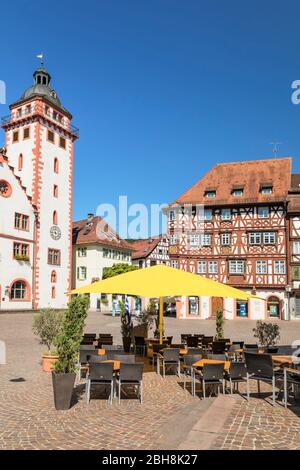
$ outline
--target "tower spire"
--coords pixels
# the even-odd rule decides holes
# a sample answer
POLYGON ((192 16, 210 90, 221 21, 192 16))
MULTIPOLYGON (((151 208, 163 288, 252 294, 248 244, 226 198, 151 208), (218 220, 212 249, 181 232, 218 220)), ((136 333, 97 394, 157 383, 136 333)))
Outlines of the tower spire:
POLYGON ((36 56, 39 60, 40 58, 40 63, 43 68, 44 64, 44 53, 41 53, 36 56))

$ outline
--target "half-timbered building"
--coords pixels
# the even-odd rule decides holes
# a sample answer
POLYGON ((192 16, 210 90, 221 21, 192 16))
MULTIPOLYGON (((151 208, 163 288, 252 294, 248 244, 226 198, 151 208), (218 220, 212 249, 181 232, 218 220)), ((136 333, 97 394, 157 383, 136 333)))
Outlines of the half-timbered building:
POLYGON ((261 300, 252 299, 249 303, 229 299, 201 297, 180 300, 177 315, 184 318, 197 315, 201 318, 209 318, 215 315, 217 308, 223 308, 226 319, 245 318, 254 319, 279 318, 300 318, 300 242, 300 175, 291 174, 292 158, 275 159, 217 164, 202 178, 168 207, 168 232, 170 245, 169 252, 171 266, 187 270, 256 294, 261 300))
POLYGON ((159 264, 169 264, 169 241, 167 236, 165 234, 157 236, 148 238, 149 239, 143 239, 131 241, 132 249, 133 247, 132 260, 132 264, 140 267, 141 268, 152 266, 159 264))

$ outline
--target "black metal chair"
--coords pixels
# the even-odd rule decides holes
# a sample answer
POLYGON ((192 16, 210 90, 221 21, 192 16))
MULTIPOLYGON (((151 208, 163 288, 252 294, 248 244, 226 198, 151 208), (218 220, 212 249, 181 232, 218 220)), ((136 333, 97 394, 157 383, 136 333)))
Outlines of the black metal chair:
POLYGON ((184 384, 184 391, 186 388, 186 380, 189 375, 191 378, 192 396, 193 394, 193 364, 202 359, 202 354, 188 354, 184 356, 183 360, 183 364, 184 384))
POLYGON ((164 349, 162 355, 161 354, 158 358, 159 363, 158 368, 159 371, 160 360, 161 358, 162 363, 163 373, 163 377, 165 377, 165 372, 167 367, 172 368, 176 367, 177 369, 177 374, 179 378, 180 376, 180 349, 170 348, 166 348, 168 349, 164 349))
POLYGON ((113 363, 107 362, 90 362, 89 373, 87 377, 86 388, 86 395, 87 403, 91 402, 90 401, 90 390, 92 385, 101 385, 110 386, 109 404, 112 404, 113 394, 113 388, 114 378, 113 374, 114 372, 113 367, 113 363))
POLYGON ((299 365, 293 365, 293 367, 284 369, 284 403, 285 407, 287 407, 289 392, 290 389, 292 389, 295 399, 295 391, 299 392, 300 386, 300 372, 299 365))
POLYGON ((98 348, 102 348, 104 346, 102 346, 103 344, 108 345, 113 345, 113 336, 108 334, 106 335, 102 334, 104 335, 99 334, 98 343, 98 348))
POLYGON ((193 336, 190 334, 181 334, 181 343, 186 344, 187 338, 189 336, 193 336))
POLYGON ((140 354, 143 356, 145 356, 147 348, 146 341, 145 343, 145 338, 142 336, 134 336, 134 342, 135 352, 136 354, 140 354))
POLYGON ((80 382, 81 378, 81 374, 82 370, 88 370, 88 363, 91 356, 96 355, 97 355, 97 352, 95 348, 90 346, 89 348, 85 349, 81 349, 82 347, 81 345, 80 348, 78 362, 78 371, 77 378, 80 382))
POLYGON ((195 348, 188 348, 188 353, 187 353, 188 355, 201 354, 203 357, 205 354, 205 353, 203 349, 199 347, 195 348))
POLYGON ((202 348, 206 351, 211 351, 211 349, 213 341, 213 337, 211 336, 204 336, 202 339, 202 348))
POLYGON ((170 347, 171 346, 173 338, 173 336, 168 336, 167 339, 167 343, 170 347))
POLYGON ((191 347, 198 347, 198 337, 194 336, 187 336, 186 341, 187 346, 188 348, 191 347))
POLYGON ((241 349, 239 345, 240 344, 232 344, 229 348, 227 352, 227 357, 231 360, 238 361, 241 356, 242 355, 238 352, 237 351, 241 349))
POLYGON ((247 399, 250 400, 250 379, 257 381, 258 392, 260 395, 260 381, 272 383, 272 398, 273 406, 275 406, 276 392, 275 393, 276 381, 276 377, 281 376, 282 378, 282 370, 278 373, 274 370, 274 366, 271 354, 263 354, 248 352, 244 353, 247 371, 246 377, 247 379, 247 399))
POLYGON ((257 343, 246 343, 248 344, 244 344, 244 348, 247 349, 257 349, 259 348, 257 343))
POLYGON ((119 355, 115 355, 113 360, 120 361, 121 364, 135 364, 135 355, 133 354, 123 354, 119 355))
POLYGON ((239 349, 243 349, 244 345, 244 341, 232 341, 232 345, 238 345, 239 347, 239 349))
POLYGON ((116 384, 118 387, 118 393, 119 405, 121 398, 121 392, 122 386, 133 386, 137 388, 137 394, 142 405, 143 399, 143 389, 142 385, 143 381, 143 364, 139 363, 133 364, 127 364, 121 363, 120 371, 119 375, 116 379, 116 384))
POLYGON ((218 360, 222 361, 226 361, 227 359, 226 354, 207 354, 207 359, 218 360))
POLYGON ((206 398, 206 385, 211 385, 214 387, 218 387, 218 392, 221 385, 224 393, 225 393, 224 367, 224 364, 213 364, 205 363, 203 367, 202 372, 194 369, 193 376, 194 385, 193 386, 193 394, 195 397, 196 391, 196 380, 203 384, 202 385, 203 394, 203 398, 206 398))
POLYGON ((104 351, 118 350, 118 349, 117 345, 102 343, 102 348, 106 350, 104 351))
POLYGON ((98 355, 94 354, 96 355, 91 355, 88 360, 88 362, 89 364, 93 362, 94 363, 98 363, 108 360, 108 358, 106 354, 104 355, 98 355))
POLYGON ((226 344, 225 340, 219 340, 217 341, 213 341, 212 346, 212 353, 215 354, 224 354, 226 350, 226 344))
POLYGON ((96 339, 96 333, 84 333, 83 337, 85 338, 89 338, 93 340, 94 342, 96 339))
POLYGON ((231 362, 230 367, 228 371, 225 371, 224 378, 225 376, 225 389, 227 385, 227 381, 229 381, 230 385, 230 391, 232 395, 235 388, 239 391, 238 387, 239 383, 246 382, 247 371, 245 362, 231 362))

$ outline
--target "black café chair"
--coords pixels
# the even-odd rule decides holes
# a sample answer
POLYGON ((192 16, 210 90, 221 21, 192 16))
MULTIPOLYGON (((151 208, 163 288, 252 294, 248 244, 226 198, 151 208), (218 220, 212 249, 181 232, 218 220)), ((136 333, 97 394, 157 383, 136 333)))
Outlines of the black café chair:
POLYGON ((96 355, 97 355, 97 350, 93 347, 94 348, 89 347, 88 349, 81 349, 82 347, 81 345, 80 348, 78 362, 78 373, 77 378, 80 382, 81 378, 81 374, 83 370, 88 371, 88 363, 91 356, 96 355))
POLYGON ((227 358, 226 354, 207 354, 207 359, 223 361, 226 361, 227 359, 227 358))
POLYGON ((145 340, 146 339, 142 336, 134 336, 135 353, 144 356, 146 355, 147 346, 145 340))
POLYGON ((206 385, 210 385, 219 389, 222 385, 223 393, 224 395, 225 391, 224 368, 224 364, 213 364, 205 363, 203 367, 202 371, 194 370, 193 377, 194 381, 193 388, 193 394, 195 397, 196 391, 196 380, 202 383, 203 397, 205 400, 206 396, 206 385))
POLYGON ((213 341, 212 346, 212 353, 215 354, 224 354, 226 350, 226 341, 224 340, 219 340, 217 341, 213 341))
POLYGON ((193 364, 201 360, 203 356, 201 355, 203 354, 188 354, 184 356, 183 360, 183 364, 184 384, 184 391, 186 388, 186 382, 188 375, 192 379, 191 383, 192 391, 192 396, 193 394, 193 364))
POLYGON ((164 349, 162 353, 158 359, 159 363, 158 368, 159 371, 160 360, 161 358, 162 363, 163 373, 163 377, 165 377, 166 368, 176 368, 178 377, 180 377, 180 349, 170 348, 166 348, 168 349, 164 349))
POLYGON ((244 353, 247 371, 246 377, 247 379, 247 399, 250 400, 250 379, 257 381, 258 392, 260 395, 260 381, 272 383, 272 401, 274 407, 275 405, 276 392, 275 390, 277 377, 282 377, 282 371, 275 371, 273 362, 271 354, 264 354, 248 352, 244 353))
POLYGON ((143 401, 143 363, 129 364, 121 363, 119 376, 116 379, 116 384, 118 388, 118 399, 120 405, 121 395, 121 390, 122 386, 132 386, 136 387, 137 395, 140 400, 141 405, 143 401))
POLYGON ((119 361, 120 361, 121 364, 135 364, 135 355, 133 354, 123 354, 119 355, 117 353, 114 357, 114 360, 119 361))
POLYGON ((186 341, 187 346, 188 348, 191 347, 198 347, 198 337, 194 336, 187 336, 186 341))
POLYGON ((110 386, 109 404, 112 404, 113 394, 114 372, 113 367, 113 363, 109 362, 91 362, 89 368, 89 373, 87 377, 86 386, 86 397, 88 405, 90 401, 90 390, 92 385, 101 385, 110 386))
POLYGON ((246 382, 246 377, 247 373, 246 366, 245 362, 231 362, 230 367, 228 371, 225 371, 224 378, 225 376, 225 389, 227 385, 227 381, 229 381, 230 385, 230 393, 233 394, 233 390, 236 389, 239 391, 239 383, 246 382))

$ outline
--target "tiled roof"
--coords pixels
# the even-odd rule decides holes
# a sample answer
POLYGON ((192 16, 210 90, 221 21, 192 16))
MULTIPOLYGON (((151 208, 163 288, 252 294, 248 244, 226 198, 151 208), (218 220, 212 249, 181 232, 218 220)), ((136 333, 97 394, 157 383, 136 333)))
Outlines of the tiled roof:
POLYGON ((211 205, 257 203, 277 201, 286 199, 291 182, 291 157, 284 158, 228 163, 217 164, 197 182, 177 199, 171 204, 187 204, 189 203, 211 205), (260 190, 262 186, 267 186, 272 184, 273 188, 272 194, 262 194, 260 190), (243 187, 243 196, 233 196, 232 191, 243 187), (213 199, 205 197, 205 191, 216 191, 216 195, 213 199))
POLYGON ((146 239, 136 240, 130 243, 131 246, 134 251, 132 254, 132 260, 136 259, 145 258, 149 256, 156 247, 158 244, 161 238, 161 236, 155 236, 157 237, 153 237, 146 239))
POLYGON ((121 238, 119 236, 106 222, 101 216, 92 217, 89 222, 88 219, 73 222, 73 245, 98 244, 105 246, 121 249, 125 249, 129 251, 133 250, 132 246, 127 242, 121 238))

